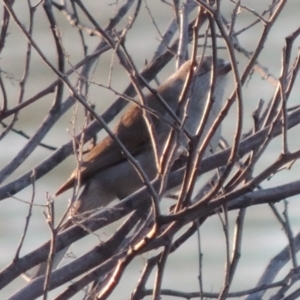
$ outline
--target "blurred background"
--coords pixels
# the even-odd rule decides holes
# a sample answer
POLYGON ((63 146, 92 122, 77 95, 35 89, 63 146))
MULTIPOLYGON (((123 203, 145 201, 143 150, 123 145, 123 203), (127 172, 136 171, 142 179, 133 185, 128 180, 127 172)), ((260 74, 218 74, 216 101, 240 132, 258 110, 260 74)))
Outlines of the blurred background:
MULTIPOLYGON (((271 258, 287 245, 287 238, 269 207, 264 205, 247 209, 241 260, 231 290, 237 291, 253 287, 258 280, 271 258)), ((35 202, 27 236, 21 252, 22 256, 38 247, 51 237, 43 214, 47 194, 52 196, 60 185, 66 180, 77 164, 72 155, 58 167, 35 183, 35 202)), ((0 269, 6 267, 12 260, 21 237, 28 212, 28 203, 32 196, 32 187, 27 187, 17 194, 0 202, 0 269)), ((200 229, 203 266, 203 289, 208 292, 218 292, 224 281, 225 255, 224 251, 225 239, 219 216, 213 216, 206 221, 200 229)), ((182 291, 199 290, 199 257, 197 236, 193 236, 174 255, 170 255, 162 288, 175 288, 182 291)), ((290 0, 272 29, 259 60, 276 79, 280 76, 282 50, 285 43, 285 38, 300 26, 299 16, 300 4, 299 0, 290 0)), ((19 93, 19 82, 24 70, 24 56, 27 40, 12 20, 6 43, 0 57, 0 65, 1 73, 6 85, 10 109, 16 105, 19 93)), ((103 112, 117 97, 112 92, 98 84, 107 85, 111 71, 112 87, 121 93, 129 82, 128 76, 118 64, 117 58, 111 66, 112 54, 109 52, 102 56, 94 68, 93 75, 94 84, 90 84, 89 101, 95 104, 97 113, 103 112)), ((144 1, 135 25, 129 32, 126 41, 126 46, 138 69, 142 68, 146 60, 151 60, 160 38, 144 1)), ((253 124, 252 114, 261 99, 268 101, 273 94, 275 87, 263 80, 258 74, 254 73, 251 81, 247 83, 244 89, 244 133, 248 132, 253 124)), ((47 135, 43 142, 54 147, 59 147, 71 139, 74 121, 77 132, 82 129, 84 122, 84 114, 82 108, 75 105, 59 121, 47 135)), ((53 94, 49 94, 22 111, 14 128, 32 136, 43 121, 54 99, 53 94)), ((76 28, 70 26, 65 17, 56 12, 63 44, 68 60, 66 64, 68 70, 84 56, 76 28)), ((43 62, 34 50, 27 86, 24 99, 28 99, 55 80, 56 76, 43 62)), ((42 8, 37 7, 33 38, 51 62, 56 63, 56 52, 53 46, 52 37, 42 8)), ((144 255, 134 260, 120 284, 110 299, 128 299, 139 278, 144 262, 148 257, 144 255)), ((28 141, 19 134, 12 132, 1 141, 0 150, 0 169, 10 162, 28 141)), ((25 161, 2 185, 6 184, 32 169, 53 152, 39 146, 25 161)), ((173 9, 159 1, 148 1, 147 3, 162 34, 174 16, 173 9)), ((105 27, 115 8, 109 1, 86 1, 85 5, 91 9, 95 18, 105 27)), ((72 247, 72 252, 77 256, 85 252, 87 245, 94 245, 107 238, 119 224, 118 223, 82 240, 72 247)), ((299 179, 299 162, 291 170, 278 173, 267 182, 263 187, 274 186, 299 179)), ((258 24, 239 37, 240 44, 250 51, 255 48, 263 28, 262 24, 258 24)), ((292 228, 295 235, 299 232, 300 226, 299 214, 300 212, 299 197, 287 199, 292 228)), ((231 144, 236 126, 236 112, 234 107, 224 121, 222 130, 224 138, 231 144)), ((269 146, 268 156, 262 156, 259 172, 276 159, 281 151, 281 139, 276 139, 269 146)), ((24 25, 29 25, 28 7, 25 1, 16 1, 13 8, 24 25)), ((18 279, 0 292, 0 299, 6 299, 27 283, 22 279, 18 279)), ((64 193, 55 202, 57 220, 67 206, 70 193, 64 193)), ((289 145, 291 150, 300 149, 299 129, 289 130, 289 145)), ((242 28, 256 19, 248 11, 241 11, 237 23, 237 28, 242 28)), ((261 13, 267 6, 261 4, 268 1, 249 0, 242 3, 261 13)), ((300 105, 300 80, 290 99, 289 106, 300 105)), ((222 13, 229 20, 234 6, 231 1, 222 1, 222 13)), ((159 80, 164 81, 175 69, 174 60, 159 74, 159 80)), ((94 36, 87 39, 90 54, 99 42, 99 37, 94 36)), ((230 212, 230 239, 233 235, 236 212, 230 212)), ((242 55, 238 54, 239 66, 242 71, 246 61, 242 55)), ((228 57, 225 49, 219 51, 218 55, 226 59, 228 57)), ((61 291, 63 287, 50 293, 51 300, 61 291)), ((231 93, 233 86, 231 81, 226 92, 226 97, 231 93)), ((80 293, 73 299, 82 299, 84 293, 80 293)), ((104 130, 98 136, 98 141, 105 135, 104 130)), ((165 202, 166 208, 172 203, 167 198, 165 202)), ((282 212, 285 206, 281 203, 277 205, 282 212)), ((0 5, 0 15, 3 16, 3 5, 0 5)), ((65 97, 69 97, 69 91, 65 88, 65 97)), ((73 80, 77 79, 77 74, 70 76, 73 80)))

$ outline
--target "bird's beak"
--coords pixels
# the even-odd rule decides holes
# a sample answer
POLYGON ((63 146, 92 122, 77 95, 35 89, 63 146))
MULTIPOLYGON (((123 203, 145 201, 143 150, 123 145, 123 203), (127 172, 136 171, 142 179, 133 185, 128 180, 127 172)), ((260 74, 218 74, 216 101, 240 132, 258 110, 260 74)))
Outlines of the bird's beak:
POLYGON ((220 66, 219 66, 218 70, 218 74, 221 75, 225 75, 229 72, 231 71, 232 67, 231 68, 231 63, 229 62, 225 62, 220 66))

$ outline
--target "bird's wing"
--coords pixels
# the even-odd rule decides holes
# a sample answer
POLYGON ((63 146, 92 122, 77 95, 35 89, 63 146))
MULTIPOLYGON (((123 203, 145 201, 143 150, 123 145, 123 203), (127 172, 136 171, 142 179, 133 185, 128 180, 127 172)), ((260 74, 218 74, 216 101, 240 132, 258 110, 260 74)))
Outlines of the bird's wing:
MULTIPOLYGON (((59 189, 55 194, 58 195, 74 186, 79 177, 78 175, 80 171, 80 183, 84 184, 96 173, 121 162, 122 161, 126 160, 120 148, 114 140, 109 136, 107 136, 88 153, 84 158, 79 169, 75 170, 70 177, 59 189)), ((146 125, 143 118, 142 111, 138 106, 132 106, 123 117, 114 131, 116 135, 131 154, 134 155, 142 151, 143 149, 151 147, 151 143, 146 125), (136 120, 133 125, 132 120, 136 120)))
MULTIPOLYGON (((110 136, 108 136, 94 147, 84 159, 79 169, 75 170, 67 181, 56 193, 57 195, 73 187, 77 180, 80 171, 80 183, 84 184, 95 174, 121 162, 127 160, 122 153, 119 146, 114 142, 110 136)), ((144 121, 142 109, 136 105, 132 105, 121 119, 114 132, 115 134, 127 149, 133 156, 139 153, 145 149, 152 147, 147 126, 144 121)), ((182 81, 186 78, 174 78, 172 77, 159 87, 158 87, 157 91, 169 105, 173 103, 172 109, 175 111, 176 101, 180 94, 182 86, 177 84, 171 92, 166 87, 174 83, 171 83, 179 80, 182 81), (174 89, 177 86, 179 90, 174 89)), ((164 117, 166 114, 166 110, 152 93, 146 96, 147 100, 147 105, 155 112, 164 117)), ((165 130, 166 123, 161 121, 159 117, 151 115, 153 116, 151 117, 156 134, 165 130)))

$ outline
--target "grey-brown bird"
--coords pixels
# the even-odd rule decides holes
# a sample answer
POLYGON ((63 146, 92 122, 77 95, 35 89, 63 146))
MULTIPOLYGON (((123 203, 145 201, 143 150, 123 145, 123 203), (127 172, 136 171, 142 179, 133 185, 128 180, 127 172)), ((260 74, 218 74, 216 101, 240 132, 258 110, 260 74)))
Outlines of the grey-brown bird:
MULTIPOLYGON (((58 195, 69 189, 74 187, 80 173, 80 183, 84 188, 79 198, 74 201, 72 211, 73 216, 105 206, 115 199, 123 199, 143 186, 141 178, 130 162, 123 155, 119 147, 108 135, 85 156, 81 164, 80 169, 76 169, 68 180, 59 189, 55 194, 58 195)), ((178 107, 178 101, 190 68, 194 68, 194 77, 189 87, 189 106, 185 128, 190 134, 194 135, 201 119, 209 90, 210 90, 211 73, 213 61, 211 57, 198 57, 195 65, 192 65, 192 61, 187 61, 177 71, 158 87, 157 91, 173 111, 175 114, 178 107)), ((138 161, 150 180, 156 176, 157 172, 152 146, 147 126, 144 119, 142 110, 139 105, 132 104, 123 116, 114 130, 115 135, 124 145, 134 158, 138 161)), ((216 81, 213 106, 209 115, 204 136, 214 121, 221 108, 224 89, 226 82, 226 76, 231 69, 231 64, 221 59, 216 59, 216 81)), ((156 135, 160 144, 164 144, 171 130, 170 124, 161 118, 151 115, 156 135)), ((150 109, 157 112, 172 123, 173 119, 153 93, 145 95, 146 102, 150 109)), ((214 152, 220 138, 220 131, 218 131, 210 142, 210 152, 214 152)), ((65 249, 56 254, 56 261, 60 260, 66 251, 65 249)), ((42 275, 45 269, 41 267, 35 276, 42 275)), ((69 219, 64 229, 72 224, 69 219)))

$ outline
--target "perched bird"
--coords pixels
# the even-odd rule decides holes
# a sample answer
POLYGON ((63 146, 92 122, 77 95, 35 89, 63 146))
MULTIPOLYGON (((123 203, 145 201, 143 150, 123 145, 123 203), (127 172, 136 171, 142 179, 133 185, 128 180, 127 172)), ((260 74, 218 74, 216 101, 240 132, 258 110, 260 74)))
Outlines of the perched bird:
MULTIPOLYGON (((56 196, 75 186, 80 177, 80 183, 84 188, 80 196, 74 201, 71 215, 78 215, 106 205, 116 199, 123 199, 143 186, 142 179, 129 161, 125 158, 116 142, 108 135, 92 149, 84 158, 79 168, 74 171, 71 176, 59 189, 56 193, 56 196)), ((161 85, 157 88, 157 92, 165 101, 173 112, 176 113, 181 92, 190 69, 194 67, 194 76, 190 85, 188 95, 190 103, 188 107, 185 129, 193 136, 200 122, 210 88, 210 80, 213 63, 212 57, 198 57, 194 65, 189 60, 185 63, 161 85)), ((114 130, 114 133, 132 155, 139 163, 150 180, 156 176, 157 172, 152 145, 148 129, 143 116, 143 112, 139 105, 132 104, 123 116, 114 130)), ((153 93, 149 93, 145 97, 148 107, 159 114, 150 114, 156 136, 159 143, 163 145, 172 130, 170 124, 174 122, 167 110, 153 93)), ((226 82, 226 76, 231 69, 231 64, 221 59, 216 59, 216 80, 213 103, 206 126, 205 135, 214 121, 221 108, 224 89, 226 82)), ((219 140, 221 132, 217 131, 210 144, 210 151, 214 152, 219 140)), ((40 267, 35 277, 43 274, 45 267, 40 267)), ((58 258, 59 254, 63 256, 66 250, 64 249, 56 254, 58 262, 62 257, 58 258)), ((68 220, 64 229, 73 223, 68 220)))

